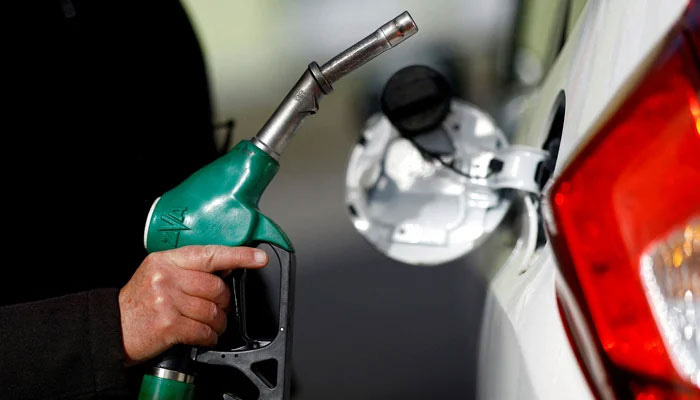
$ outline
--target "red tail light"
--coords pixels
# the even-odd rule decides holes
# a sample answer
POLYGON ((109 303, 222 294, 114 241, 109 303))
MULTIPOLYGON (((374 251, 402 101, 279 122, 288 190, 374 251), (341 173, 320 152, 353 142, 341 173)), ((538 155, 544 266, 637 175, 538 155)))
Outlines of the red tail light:
POLYGON ((548 196, 556 227, 550 231, 562 274, 582 308, 605 364, 617 378, 615 392, 619 395, 633 395, 638 399, 679 398, 700 398, 700 65, 696 46, 700 41, 697 31, 697 1, 694 10, 689 12, 685 27, 670 39, 665 50, 620 107, 557 179, 548 196), (688 33, 688 24, 695 24, 694 33, 688 33))

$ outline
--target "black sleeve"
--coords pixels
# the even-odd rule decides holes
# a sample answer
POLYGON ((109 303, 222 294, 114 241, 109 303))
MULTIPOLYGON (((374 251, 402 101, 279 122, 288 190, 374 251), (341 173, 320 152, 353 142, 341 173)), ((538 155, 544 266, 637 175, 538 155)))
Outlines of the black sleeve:
POLYGON ((117 289, 99 289, 36 302, 0 307, 0 399, 80 399, 107 398, 127 395, 126 380, 117 289))
POLYGON ((4 191, 13 195, 0 197, 0 205, 11 212, 3 216, 3 226, 13 227, 5 246, 15 254, 31 256, 31 264, 13 268, 4 264, 0 285, 0 399, 73 398, 121 397, 125 385, 138 385, 142 372, 124 371, 117 289, 91 290, 124 286, 145 256, 142 239, 145 218, 153 200, 214 158, 216 153, 211 128, 211 111, 204 62, 196 37, 178 0, 131 2, 76 0, 34 0, 13 2, 2 20, 13 34, 0 37, 0 53, 10 70, 0 76, 4 109, 0 122, 3 132, 1 147, 15 156, 1 158, 4 191))

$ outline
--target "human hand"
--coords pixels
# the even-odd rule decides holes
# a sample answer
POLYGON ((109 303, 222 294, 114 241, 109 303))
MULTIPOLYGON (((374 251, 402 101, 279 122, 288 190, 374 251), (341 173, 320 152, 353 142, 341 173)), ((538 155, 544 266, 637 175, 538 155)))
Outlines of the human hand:
POLYGON ((176 249, 152 253, 148 255, 119 294, 123 343, 127 365, 132 365, 152 358, 176 344, 213 346, 226 328, 226 310, 229 304, 230 292, 224 281, 212 272, 225 271, 237 268, 259 268, 267 265, 267 256, 264 251, 246 247, 204 246, 188 246, 176 249))

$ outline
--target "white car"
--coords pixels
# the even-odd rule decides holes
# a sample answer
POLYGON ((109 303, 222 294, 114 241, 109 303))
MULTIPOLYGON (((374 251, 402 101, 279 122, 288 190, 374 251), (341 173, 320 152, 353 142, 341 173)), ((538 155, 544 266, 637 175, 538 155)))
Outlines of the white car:
MULTIPOLYGON (((441 85, 423 91, 412 106, 406 106, 408 89, 401 87, 383 98, 385 115, 371 119, 349 161, 346 196, 354 226, 371 244, 391 258, 415 264, 438 264, 487 247, 487 239, 499 233, 517 238, 502 263, 486 274, 489 286, 480 335, 477 393, 481 399, 587 399, 591 398, 680 399, 700 398, 700 71, 700 0, 592 1, 551 2, 571 5, 560 17, 570 24, 555 30, 555 53, 548 71, 533 69, 527 54, 516 56, 531 74, 544 74, 538 87, 531 93, 510 145, 489 118, 471 106, 456 101, 446 108, 435 99, 441 85), (420 144, 411 131, 411 108, 432 102, 420 135, 444 134, 442 146, 420 144), (436 124, 430 120, 441 108, 452 110, 436 124)), ((394 81, 419 81, 431 72, 414 71, 394 81)))
POLYGON ((700 199, 700 1, 589 1, 579 14, 553 64, 531 101, 514 142, 541 148, 558 135, 561 139, 553 178, 543 191, 541 207, 528 199, 524 208, 525 220, 517 247, 490 283, 480 341, 478 396, 485 399, 700 398, 700 199), (546 224, 547 244, 537 246, 539 220, 546 224))

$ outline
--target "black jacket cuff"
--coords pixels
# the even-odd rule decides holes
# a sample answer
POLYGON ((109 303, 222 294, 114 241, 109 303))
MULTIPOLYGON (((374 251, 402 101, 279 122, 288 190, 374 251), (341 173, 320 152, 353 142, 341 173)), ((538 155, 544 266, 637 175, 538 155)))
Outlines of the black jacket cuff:
POLYGON ((93 363, 96 393, 109 392, 126 388, 126 376, 124 364, 124 357, 120 313, 118 300, 119 290, 115 289, 100 289, 87 292, 89 345, 93 363))

